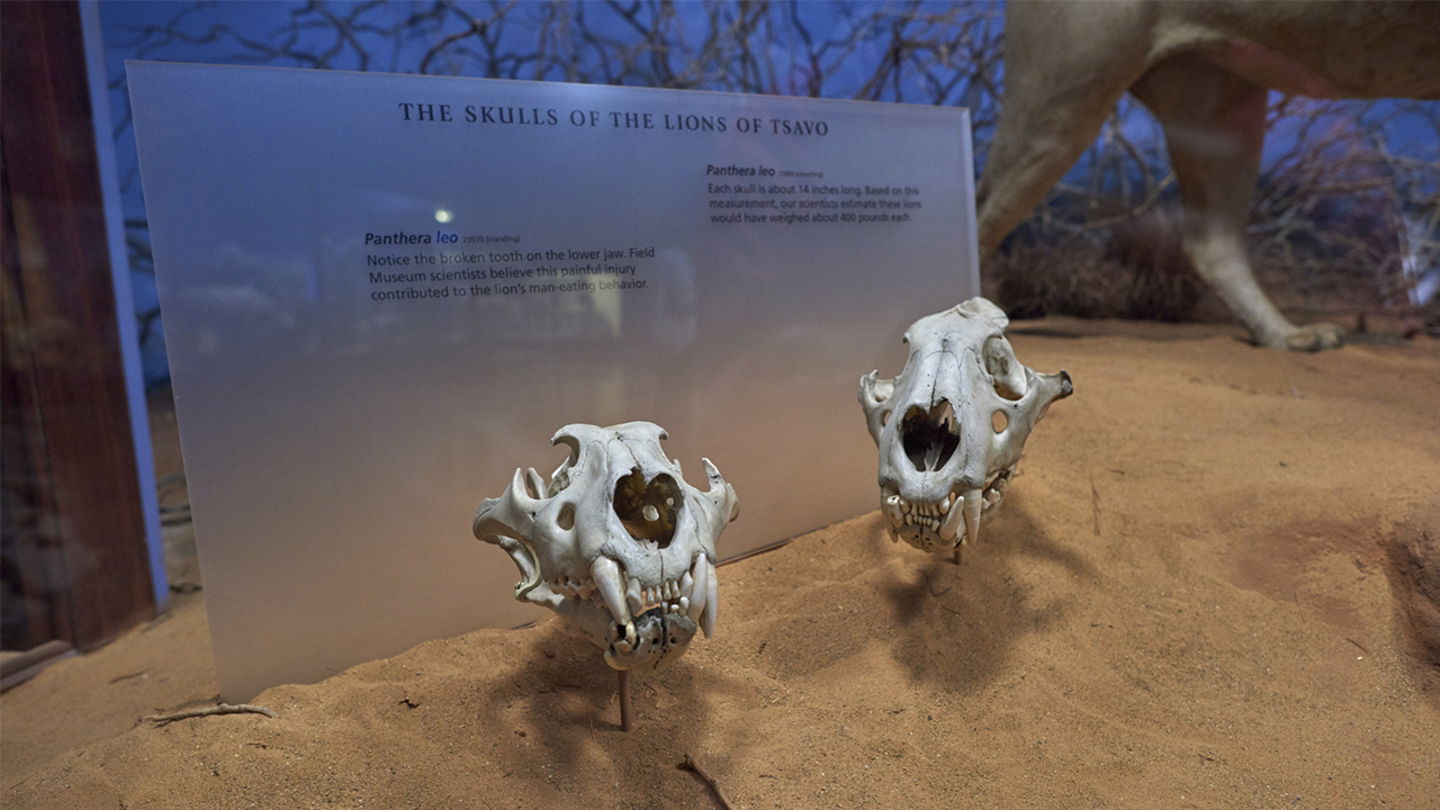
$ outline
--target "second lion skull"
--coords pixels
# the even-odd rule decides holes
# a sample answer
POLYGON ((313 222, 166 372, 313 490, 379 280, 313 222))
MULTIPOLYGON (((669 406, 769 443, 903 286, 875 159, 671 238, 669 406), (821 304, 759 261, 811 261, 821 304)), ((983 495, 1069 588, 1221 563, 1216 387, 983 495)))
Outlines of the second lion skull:
POLYGON ((1071 395, 1073 388, 1068 373, 1040 374, 1020 363, 1004 333, 1008 320, 1003 311, 985 298, 975 297, 949 309, 916 321, 904 335, 910 351, 904 371, 894 379, 880 379, 875 371, 860 379, 859 397, 870 432, 878 447, 881 506, 893 536, 925 551, 946 553, 963 543, 975 543, 981 526, 1002 502, 1028 435, 1053 401, 1071 395))

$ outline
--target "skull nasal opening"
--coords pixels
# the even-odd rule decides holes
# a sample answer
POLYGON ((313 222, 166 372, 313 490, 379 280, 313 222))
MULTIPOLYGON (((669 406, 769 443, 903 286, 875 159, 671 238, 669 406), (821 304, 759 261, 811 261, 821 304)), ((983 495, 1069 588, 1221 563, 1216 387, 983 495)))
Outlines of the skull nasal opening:
POLYGON ((907 411, 900 427, 902 444, 906 455, 917 470, 922 472, 937 471, 945 466, 959 445, 959 427, 952 407, 948 400, 942 399, 926 410, 918 405, 912 405, 907 411))
POLYGON ((683 503, 683 495, 675 480, 667 474, 662 474, 647 482, 638 468, 617 481, 613 499, 613 508, 628 533, 635 539, 656 542, 660 548, 666 548, 673 538, 677 522, 678 511, 683 503))

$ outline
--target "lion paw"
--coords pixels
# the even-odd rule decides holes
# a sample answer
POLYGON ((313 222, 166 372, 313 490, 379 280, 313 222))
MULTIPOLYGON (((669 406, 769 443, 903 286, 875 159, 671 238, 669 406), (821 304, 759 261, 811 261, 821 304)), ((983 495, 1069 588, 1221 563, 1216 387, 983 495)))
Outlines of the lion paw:
POLYGON ((1296 351, 1314 352, 1337 348, 1343 344, 1344 332, 1337 326, 1327 323, 1317 323, 1297 327, 1283 337, 1283 345, 1276 347, 1296 351))

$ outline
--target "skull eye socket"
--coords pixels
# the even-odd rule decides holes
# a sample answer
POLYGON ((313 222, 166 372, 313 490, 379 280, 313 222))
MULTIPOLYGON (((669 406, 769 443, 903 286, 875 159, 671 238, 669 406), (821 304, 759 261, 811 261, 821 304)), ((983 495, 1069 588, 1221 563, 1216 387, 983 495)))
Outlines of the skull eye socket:
POLYGON ((667 474, 662 474, 647 482, 638 468, 617 481, 613 501, 613 508, 627 532, 635 539, 656 542, 660 548, 667 548, 674 535, 679 508, 683 501, 683 494, 674 479, 667 474))
POLYGON ((952 407, 948 400, 941 399, 927 411, 915 404, 909 408, 900 426, 903 449, 916 470, 922 472, 939 470, 945 466, 959 445, 959 427, 952 407))

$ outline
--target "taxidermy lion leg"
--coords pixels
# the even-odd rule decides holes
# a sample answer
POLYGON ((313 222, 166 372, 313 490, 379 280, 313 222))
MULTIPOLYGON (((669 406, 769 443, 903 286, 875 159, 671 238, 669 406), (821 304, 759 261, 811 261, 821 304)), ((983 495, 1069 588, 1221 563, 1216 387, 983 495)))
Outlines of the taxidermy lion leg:
POLYGON ((1341 330, 1329 323, 1295 327, 1277 310, 1256 282, 1248 257, 1246 231, 1264 136, 1267 90, 1227 72, 1198 56, 1182 55, 1165 60, 1145 73, 1131 90, 1161 121, 1179 186, 1184 213, 1184 249, 1195 269, 1250 332, 1257 345, 1273 348, 1314 351, 1340 346, 1341 330))
POLYGON ((1130 17, 1108 14, 1106 4, 1086 4, 1090 9, 1054 3, 1035 5, 1025 17, 1007 16, 1004 96, 999 123, 979 186, 978 234, 980 259, 989 260, 1001 242, 1039 203, 1096 137, 1102 124, 1128 87, 1144 70, 1143 47, 1128 53, 1079 49, 1058 50, 1047 42, 1048 31, 1057 27, 1082 40, 1090 36, 1092 25, 1130 27, 1130 17))
POLYGON ((1385 97, 1440 98, 1440 49, 1433 47, 1440 16, 1426 3, 1157 2, 1113 0, 1106 2, 1013 2, 1006 6, 1006 59, 1001 117, 979 190, 978 230, 980 258, 987 261, 1004 237, 1032 210, 1094 138, 1107 113, 1126 90, 1133 90, 1156 114, 1164 125, 1186 215, 1185 250, 1199 273, 1262 346, 1313 351, 1340 345, 1340 329, 1326 324, 1298 327, 1285 320, 1256 283, 1243 240, 1263 136, 1266 88, 1319 97, 1376 98, 1385 97))

